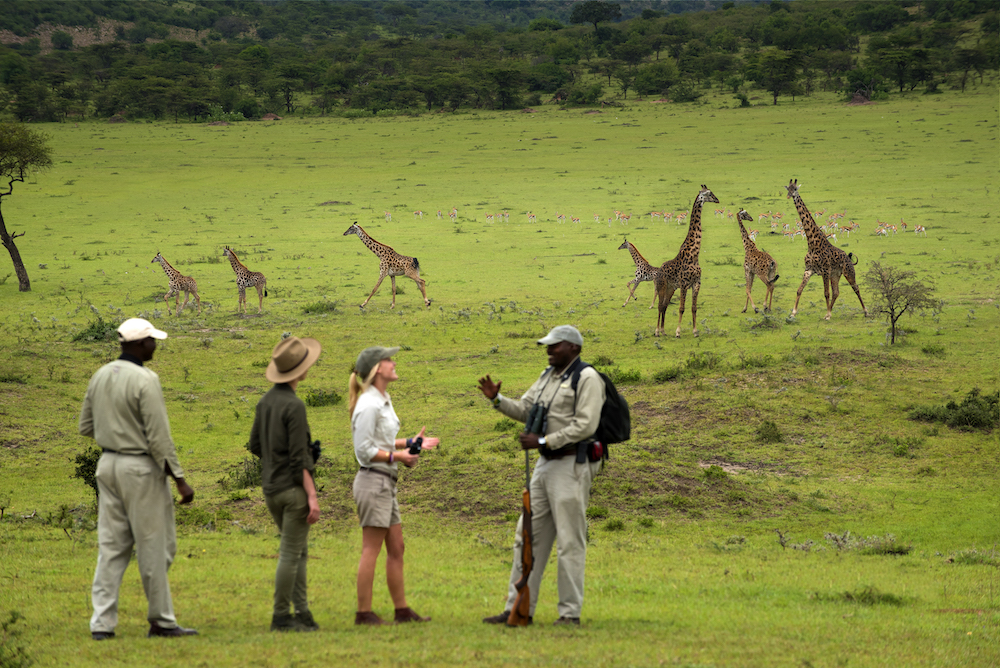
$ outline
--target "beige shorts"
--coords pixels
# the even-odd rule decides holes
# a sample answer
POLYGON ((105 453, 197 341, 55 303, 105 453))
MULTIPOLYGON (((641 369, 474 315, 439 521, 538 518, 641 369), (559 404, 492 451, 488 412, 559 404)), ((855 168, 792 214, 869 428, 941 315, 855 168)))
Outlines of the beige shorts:
POLYGON ((358 470, 353 485, 353 494, 357 507, 359 520, 362 527, 388 528, 401 523, 401 518, 396 491, 396 483, 390 476, 369 470, 358 470))

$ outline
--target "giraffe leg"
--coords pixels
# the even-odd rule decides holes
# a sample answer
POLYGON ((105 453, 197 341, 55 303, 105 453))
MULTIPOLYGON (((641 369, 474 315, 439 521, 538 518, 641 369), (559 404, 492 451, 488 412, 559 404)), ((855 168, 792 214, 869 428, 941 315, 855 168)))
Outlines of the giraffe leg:
POLYGON ((245 304, 246 300, 245 287, 241 286, 238 291, 239 292, 238 305, 238 313, 245 313, 245 304))
POLYGON ((665 315, 666 309, 673 291, 667 289, 666 284, 658 280, 654 284, 655 291, 658 299, 658 311, 657 324, 654 330, 654 336, 660 336, 664 334, 665 324, 665 315))
POLYGON ((379 278, 373 289, 368 297, 360 306, 360 308, 364 308, 370 300, 375 293, 376 293, 387 274, 388 273, 382 273, 379 278))
POLYGON ((196 300, 198 313, 200 315, 201 311, 200 304, 200 298, 199 294, 195 290, 194 295, 194 296, 196 300))
POLYGON ((801 284, 797 291, 796 300, 792 311, 790 316, 795 316, 797 313, 799 301, 802 293, 807 283, 813 272, 807 269, 804 274, 801 284))
POLYGON ((829 275, 825 274, 823 275, 824 285, 824 294, 827 306, 827 314, 824 320, 830 320, 831 318, 833 304, 830 298, 830 292, 832 279, 829 275))
POLYGON ((680 286, 679 309, 679 319, 677 328, 675 332, 675 338, 680 338, 681 334, 681 323, 682 323, 685 306, 687 288, 684 286, 680 286))
POLYGON ((623 307, 627 305, 627 304, 634 296, 634 292, 639 283, 638 279, 629 282, 626 287, 631 289, 629 295, 623 304, 623 307))
POLYGON ((395 305, 396 289, 395 276, 391 275, 390 277, 392 292, 392 299, 390 309, 393 309, 395 305))
POLYGON ((839 282, 841 277, 840 273, 836 273, 831 276, 830 280, 831 288, 831 298, 829 308, 829 312, 831 312, 834 305, 839 296, 840 291, 839 288, 839 282))
POLYGON ((263 289, 263 288, 259 282, 256 287, 258 293, 259 301, 259 307, 258 314, 262 313, 263 289))
POLYGON ((861 296, 860 291, 855 280, 853 280, 853 277, 848 277, 848 280, 859 300, 863 309, 864 315, 867 317, 869 314, 861 296))
MULTIPOLYGON (((692 289, 692 299, 691 303, 693 331, 693 336, 697 337, 699 333, 697 327, 697 299, 700 288, 700 281, 695 283, 692 289)), ((756 313, 756 306, 755 311, 756 313)))
POLYGON ((650 307, 648 308, 650 309, 654 308, 657 304, 657 295, 654 287, 654 291, 653 300, 650 307))
POLYGON ((431 302, 426 295, 426 281, 418 277, 414 279, 418 286, 421 292, 426 306, 430 306, 431 302))
MULTIPOLYGON (((182 309, 186 307, 189 301, 190 297, 190 293, 185 290, 185 302, 177 307, 177 315, 179 316, 182 309)), ((180 291, 178 294, 178 300, 179 302, 180 291)))
POLYGON ((746 290, 747 300, 743 309, 743 313, 747 312, 748 305, 753 305, 754 313, 759 312, 752 298, 752 286, 756 275, 748 268, 745 275, 746 283, 746 290))

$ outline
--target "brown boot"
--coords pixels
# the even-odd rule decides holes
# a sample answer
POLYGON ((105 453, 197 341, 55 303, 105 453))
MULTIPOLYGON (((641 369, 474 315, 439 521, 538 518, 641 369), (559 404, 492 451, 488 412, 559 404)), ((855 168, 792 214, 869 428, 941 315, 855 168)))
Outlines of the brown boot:
POLYGON ((401 608, 395 610, 395 623, 418 622, 427 622, 431 621, 431 617, 422 617, 409 607, 401 608))
POLYGON ((371 625, 375 626, 380 625, 387 625, 392 624, 381 619, 377 614, 372 611, 366 612, 356 612, 355 625, 371 625))

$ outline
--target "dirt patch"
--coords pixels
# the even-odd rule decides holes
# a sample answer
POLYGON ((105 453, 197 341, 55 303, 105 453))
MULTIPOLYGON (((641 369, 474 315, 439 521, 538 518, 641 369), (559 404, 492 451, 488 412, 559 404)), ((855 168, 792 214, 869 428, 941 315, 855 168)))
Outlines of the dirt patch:
POLYGON ((767 473, 779 476, 790 475, 794 475, 789 467, 785 465, 771 463, 750 461, 744 462, 731 462, 716 458, 710 458, 710 459, 699 461, 698 466, 703 469, 707 469, 714 465, 719 467, 730 474, 740 474, 749 472, 760 473, 767 473))

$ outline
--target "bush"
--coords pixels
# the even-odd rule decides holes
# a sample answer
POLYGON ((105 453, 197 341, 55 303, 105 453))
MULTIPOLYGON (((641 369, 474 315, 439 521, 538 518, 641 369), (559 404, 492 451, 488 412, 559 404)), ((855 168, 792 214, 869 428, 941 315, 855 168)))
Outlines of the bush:
POLYGON ((713 464, 704 470, 704 476, 707 481, 719 481, 728 479, 729 476, 727 472, 719 466, 713 464))
POLYGON ((778 443, 783 441, 783 436, 778 427, 773 421, 765 420, 759 426, 756 433, 757 440, 763 443, 778 443))
POLYGON ((991 430, 1000 423, 1000 391, 991 394, 983 395, 979 388, 973 388, 960 404, 950 400, 945 406, 918 407, 910 411, 909 418, 913 420, 929 422, 941 422, 950 427, 963 430, 982 429, 987 431, 991 430))
POLYGON ((684 373, 683 369, 679 367, 671 367, 654 373, 652 378, 655 383, 664 383, 680 379, 684 373))
POLYGON ((244 489, 261 486, 262 482, 262 464, 259 458, 252 456, 247 456, 239 463, 231 467, 226 477, 223 478, 218 481, 223 490, 228 492, 233 490, 244 489))
POLYGON ((91 323, 88 327, 77 334, 72 338, 72 342, 77 342, 84 341, 89 342, 112 341, 118 341, 118 335, 117 330, 119 325, 111 322, 104 321, 102 317, 98 315, 97 320, 91 323))
POLYGON ((304 402, 307 406, 314 407, 334 405, 339 404, 342 400, 342 396, 333 390, 311 389, 305 394, 304 402))
POLYGON ((307 314, 330 313, 336 313, 338 308, 339 303, 322 300, 307 305, 302 308, 303 313, 307 314))
POLYGON ((74 461, 77 465, 74 474, 70 477, 80 479, 88 486, 92 488, 95 494, 95 498, 99 496, 99 490, 96 478, 96 470, 98 462, 102 454, 101 448, 92 445, 89 449, 82 453, 77 454, 74 461))
POLYGON ((605 370, 607 375, 615 385, 632 384, 642 382, 642 376, 641 371, 633 369, 624 370, 617 367, 612 367, 605 370))

